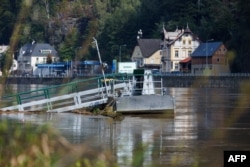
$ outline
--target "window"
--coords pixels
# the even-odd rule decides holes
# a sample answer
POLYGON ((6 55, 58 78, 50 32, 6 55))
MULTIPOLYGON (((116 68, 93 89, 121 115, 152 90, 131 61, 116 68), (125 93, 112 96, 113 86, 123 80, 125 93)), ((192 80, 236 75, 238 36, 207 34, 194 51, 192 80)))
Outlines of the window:
POLYGON ((179 52, 177 51, 175 51, 175 57, 179 57, 179 52))
POLYGON ((43 58, 43 63, 46 63, 46 58, 43 58))
POLYGON ((178 70, 179 68, 179 63, 175 63, 175 70, 178 70))
POLYGON ((188 56, 191 56, 192 51, 189 50, 188 52, 188 56))
POLYGON ((182 52, 182 56, 183 58, 186 57, 186 51, 184 49, 182 52))
POLYGON ((187 44, 186 43, 185 39, 184 41, 183 39, 183 45, 187 44))
POLYGON ((189 40, 189 45, 191 45, 191 40, 189 40))
POLYGON ((39 60, 38 56, 36 59, 37 63, 39 60))
POLYGON ((217 58, 217 62, 220 62, 220 60, 221 59, 217 58))
POLYGON ((41 50, 39 51, 43 54, 51 54, 52 52, 52 50, 47 50, 49 49, 45 50, 41 50))

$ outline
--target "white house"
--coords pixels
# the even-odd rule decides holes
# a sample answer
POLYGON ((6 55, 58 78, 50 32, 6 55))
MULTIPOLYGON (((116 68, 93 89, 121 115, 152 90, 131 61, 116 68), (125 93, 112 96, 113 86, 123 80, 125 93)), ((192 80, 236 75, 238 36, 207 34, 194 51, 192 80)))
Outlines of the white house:
POLYGON ((198 37, 193 34, 187 25, 186 29, 179 30, 178 28, 173 32, 167 32, 163 26, 163 39, 164 37, 162 44, 162 67, 161 71, 163 72, 180 71, 180 62, 185 59, 189 57, 190 57, 191 54, 200 44, 198 37))
MULTIPOLYGON (((13 71, 17 70, 18 64, 17 66, 17 62, 14 58, 15 56, 15 52, 11 51, 8 51, 10 47, 7 45, 1 45, 0 48, 0 60, 1 58, 3 55, 3 54, 7 52, 12 53, 12 65, 10 69, 9 68, 9 73, 11 73, 13 71)), ((2 76, 1 66, 0 69, 0 76, 2 76)))
POLYGON ((1 56, 1 55, 7 51, 9 47, 8 45, 0 45, 0 58, 1 56))
POLYGON ((34 43, 34 42, 31 44, 26 44, 20 49, 18 59, 18 70, 22 73, 27 73, 36 75, 40 73, 37 70, 37 64, 42 64, 47 63, 48 58, 50 57, 53 63, 59 60, 59 58, 57 54, 57 52, 50 44, 42 43, 34 43))

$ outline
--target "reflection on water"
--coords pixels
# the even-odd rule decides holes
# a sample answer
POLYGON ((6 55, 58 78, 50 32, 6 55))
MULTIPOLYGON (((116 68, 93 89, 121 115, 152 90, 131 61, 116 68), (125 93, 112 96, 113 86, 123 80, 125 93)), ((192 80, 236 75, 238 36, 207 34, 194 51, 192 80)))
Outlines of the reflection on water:
POLYGON ((1 115, 1 119, 18 120, 19 122, 30 122, 37 124, 51 123, 60 133, 72 143, 85 143, 91 146, 100 146, 105 149, 111 150, 117 159, 119 166, 147 166, 151 164, 155 166, 195 166, 196 163, 200 166, 223 166, 223 150, 250 150, 250 145, 249 140, 250 136, 249 109, 249 104, 240 108, 237 104, 238 98, 247 95, 238 92, 238 90, 222 89, 211 89, 205 88, 201 89, 191 88, 171 88, 170 93, 176 97, 176 108, 174 117, 167 117, 163 115, 126 115, 122 121, 114 121, 110 118, 99 116, 88 116, 69 113, 51 113, 39 115, 35 114, 25 115, 21 113, 16 115, 1 115), (241 110, 247 111, 240 115, 234 115, 241 110), (227 120, 235 120, 230 122, 227 120))

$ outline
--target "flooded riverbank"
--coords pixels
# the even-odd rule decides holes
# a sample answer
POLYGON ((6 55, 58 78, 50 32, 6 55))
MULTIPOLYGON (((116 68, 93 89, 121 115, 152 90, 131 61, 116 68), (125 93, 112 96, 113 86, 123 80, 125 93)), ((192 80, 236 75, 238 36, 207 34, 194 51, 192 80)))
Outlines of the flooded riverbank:
POLYGON ((164 115, 125 115, 123 120, 116 121, 110 118, 101 116, 91 116, 69 113, 23 114, 23 113, 12 115, 1 115, 1 119, 13 120, 12 123, 17 122, 21 123, 30 122, 37 125, 49 123, 65 137, 69 141, 74 144, 84 143, 92 147, 99 147, 112 152, 119 166, 166 166, 204 166, 206 167, 223 166, 223 151, 228 150, 246 150, 250 151, 250 145, 249 141, 250 137, 250 104, 248 104, 249 92, 241 92, 240 90, 232 89, 200 88, 170 88, 168 92, 176 98, 176 106, 175 115, 171 117, 164 115))

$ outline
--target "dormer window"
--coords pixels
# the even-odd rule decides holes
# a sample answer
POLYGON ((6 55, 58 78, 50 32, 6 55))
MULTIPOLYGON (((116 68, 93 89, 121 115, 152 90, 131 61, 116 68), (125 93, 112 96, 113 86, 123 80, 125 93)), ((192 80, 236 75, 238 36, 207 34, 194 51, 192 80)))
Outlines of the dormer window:
POLYGON ((51 54, 52 52, 53 51, 48 49, 46 50, 45 48, 44 50, 40 50, 41 53, 44 54, 51 54))

